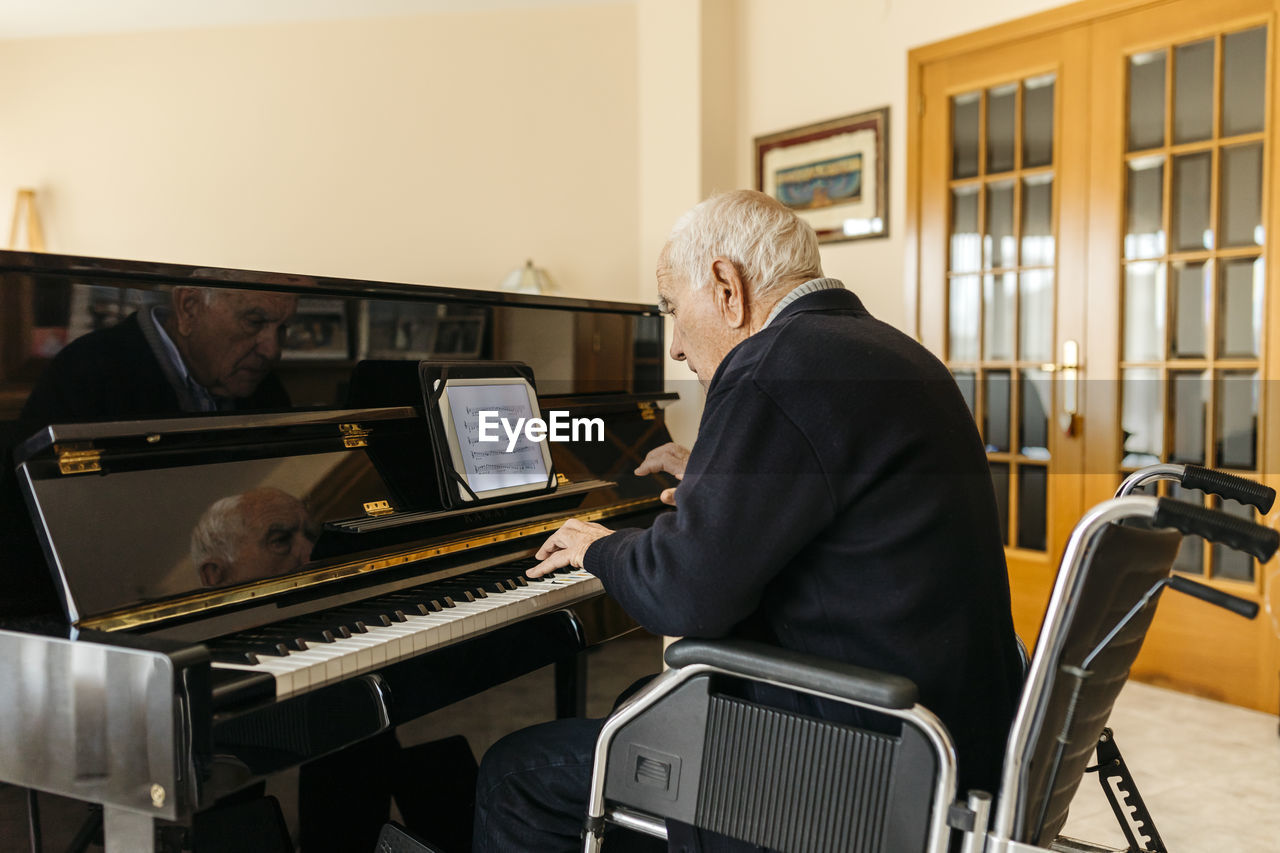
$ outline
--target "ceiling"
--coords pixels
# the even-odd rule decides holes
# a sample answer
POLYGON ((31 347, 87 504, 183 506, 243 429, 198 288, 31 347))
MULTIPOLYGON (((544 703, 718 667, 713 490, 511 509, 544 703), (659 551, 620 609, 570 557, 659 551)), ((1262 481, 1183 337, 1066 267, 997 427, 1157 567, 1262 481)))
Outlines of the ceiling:
POLYGON ((82 34, 232 26, 291 21, 419 15, 423 14, 469 12, 573 5, 616 4, 633 0, 108 0, 0 0, 0 39, 82 34))

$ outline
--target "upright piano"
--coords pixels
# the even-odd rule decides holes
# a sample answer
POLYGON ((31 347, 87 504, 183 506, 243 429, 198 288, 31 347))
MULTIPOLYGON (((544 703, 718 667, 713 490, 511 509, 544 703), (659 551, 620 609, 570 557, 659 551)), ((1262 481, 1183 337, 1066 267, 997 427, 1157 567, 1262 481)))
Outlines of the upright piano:
POLYGON ((582 711, 583 650, 633 628, 593 576, 575 570, 532 581, 522 574, 545 537, 571 516, 618 526, 646 526, 662 509, 657 495, 673 482, 663 475, 637 478, 631 472, 649 450, 669 440, 661 410, 676 396, 662 391, 662 318, 648 305, 16 252, 0 252, 0 678, 0 781, 102 805, 107 851, 151 851, 157 825, 184 824, 219 799, 283 770, 338 750, 534 669, 555 663, 558 715, 582 711), (271 379, 284 391, 271 408, 236 404, 218 412, 163 411, 134 402, 129 387, 60 388, 65 410, 47 403, 61 353, 82 338, 106 342, 138 313, 161 318, 175 289, 192 287, 298 297, 271 379), (439 505, 415 365, 423 360, 503 360, 533 367, 541 408, 604 421, 604 437, 551 444, 559 487, 547 494, 452 510, 439 505), (251 577, 219 575, 206 555, 246 532, 216 512, 251 496, 275 502, 282 519, 260 544, 272 563, 251 577))

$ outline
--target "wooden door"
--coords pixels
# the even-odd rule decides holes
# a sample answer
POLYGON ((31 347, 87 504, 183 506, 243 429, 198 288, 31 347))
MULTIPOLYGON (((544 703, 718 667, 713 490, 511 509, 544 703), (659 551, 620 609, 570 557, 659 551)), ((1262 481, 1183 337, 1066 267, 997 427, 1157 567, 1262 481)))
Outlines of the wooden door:
MULTIPOLYGON (((1267 229, 1271 147, 1272 0, 1179 0, 1094 23, 1090 28, 1094 60, 1091 107, 1085 119, 1092 128, 1088 306, 1093 325, 1087 355, 1091 414, 1084 425, 1090 470, 1113 475, 1091 479, 1086 504, 1105 499, 1123 473, 1154 462, 1195 463, 1274 482, 1264 462, 1275 458, 1275 394, 1267 392, 1265 377, 1275 374, 1276 310, 1267 229)), ((1280 662, 1274 628, 1265 614, 1253 623, 1185 596, 1165 594, 1145 648, 1134 667, 1135 677, 1256 708, 1276 709, 1280 662)), ((1176 570, 1251 600, 1262 600, 1265 570, 1250 558, 1189 536, 1179 555, 1176 570)), ((1166 486, 1160 492, 1257 520, 1251 508, 1166 486)))
POLYGON ((1018 631, 1029 642, 1034 639, 1066 536, 1081 511, 1081 446, 1071 393, 1079 389, 1076 376, 1056 374, 1062 350, 1083 339, 1084 232, 1081 226, 1087 188, 1087 128, 1066 118, 1087 108, 1088 67, 1083 32, 1051 34, 926 65, 921 74, 920 332, 922 340, 948 364, 970 403, 987 448, 1005 541, 1018 631))
MULTIPOLYGON (((914 240, 920 338, 945 360, 970 398, 989 453, 997 495, 1004 498, 1015 620, 1023 637, 1034 637, 1066 535, 1085 508, 1110 497, 1124 473, 1155 461, 1193 462, 1280 484, 1268 460, 1280 460, 1280 399, 1266 379, 1280 377, 1280 308, 1268 229, 1280 203, 1270 190, 1276 92, 1273 80, 1276 0, 1167 1, 1089 0, 914 52, 909 232, 914 240), (1027 403, 1044 399, 1045 419, 1027 403), (1052 138, 1052 156, 1046 160, 1041 149, 1052 138), (1043 540, 1033 525, 1043 515, 1043 540)), ((1274 712, 1280 688, 1280 627, 1266 611, 1255 623, 1169 592, 1133 673, 1141 679, 1274 712)), ((1175 569, 1262 604, 1276 567, 1188 539, 1175 569)), ((1250 510, 1164 487, 1164 493, 1253 518, 1250 510)))

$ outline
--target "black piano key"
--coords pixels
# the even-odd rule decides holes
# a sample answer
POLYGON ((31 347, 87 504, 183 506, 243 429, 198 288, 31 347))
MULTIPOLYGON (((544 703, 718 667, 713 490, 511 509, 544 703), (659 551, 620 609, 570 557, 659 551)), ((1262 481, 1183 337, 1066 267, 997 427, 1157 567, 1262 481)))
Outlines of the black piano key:
POLYGON ((304 651, 308 648, 306 639, 300 636, 298 632, 284 629, 277 625, 273 625, 260 628, 236 636, 252 641, 257 640, 268 642, 282 642, 290 651, 304 651))
POLYGON ((445 590, 455 590, 470 602, 487 597, 488 593, 484 587, 484 583, 468 577, 462 578, 452 578, 443 582, 445 590))
POLYGON ((244 640, 238 639, 238 635, 231 636, 217 639, 206 644, 212 651, 220 651, 251 652, 256 654, 282 657, 289 655, 289 649, 285 644, 280 642, 244 640))
POLYGON ((478 583, 471 582, 463 578, 449 578, 449 579, 432 583, 427 586, 428 589, 437 590, 453 596, 456 600, 460 597, 467 601, 474 601, 487 595, 478 583))
POLYGON ((452 606, 458 601, 472 602, 476 600, 474 593, 469 589, 463 586, 450 584, 446 582, 438 582, 427 585, 421 589, 433 596, 443 596, 451 600, 448 606, 452 606))
POLYGON ((515 588, 515 584, 508 579, 504 578, 493 578, 483 582, 481 588, 488 594, 503 593, 515 588))
POLYGON ((336 642, 338 631, 345 631, 345 636, 350 637, 350 631, 341 627, 337 630, 328 627, 296 625, 292 623, 285 623, 288 630, 295 634, 304 641, 321 644, 326 644, 336 642))
POLYGON ((441 602, 439 597, 433 597, 423 594, 415 593, 410 590, 382 596, 370 602, 375 606, 381 606, 385 604, 396 606, 419 615, 428 615, 442 610, 444 606, 441 602))
POLYGON ((403 614, 422 615, 432 612, 425 604, 412 597, 396 595, 398 596, 383 596, 365 601, 366 605, 380 609, 392 609, 403 614))
POLYGON ((304 634, 309 631, 319 631, 331 633, 335 639, 346 639, 357 633, 362 633, 367 630, 361 621, 322 612, 314 614, 293 618, 279 624, 291 630, 304 634))
POLYGON ((404 612, 393 608, 384 608, 368 607, 363 603, 341 608, 325 612, 341 618, 354 619, 368 625, 388 627, 394 622, 405 622, 404 612))
POLYGON ((215 662, 255 665, 259 664, 259 658, 256 653, 248 651, 211 647, 210 652, 211 660, 215 662))
POLYGON ((486 590, 503 591, 515 589, 520 586, 527 585, 523 578, 521 573, 504 566, 499 566, 473 572, 467 575, 481 581, 486 590))
POLYGON ((311 642, 322 643, 330 643, 335 642, 339 639, 349 639, 352 635, 352 630, 348 625, 332 620, 321 619, 314 616, 309 616, 291 619, 278 624, 282 629, 293 633, 311 642))

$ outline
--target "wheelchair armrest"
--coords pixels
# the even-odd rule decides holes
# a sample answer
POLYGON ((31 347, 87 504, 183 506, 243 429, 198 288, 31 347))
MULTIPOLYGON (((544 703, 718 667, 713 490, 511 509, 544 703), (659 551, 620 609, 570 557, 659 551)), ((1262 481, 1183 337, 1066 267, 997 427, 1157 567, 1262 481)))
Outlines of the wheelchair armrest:
POLYGON ((664 656, 669 667, 678 668, 698 664, 709 665, 746 678, 762 680, 809 690, 892 710, 906 710, 914 706, 918 698, 918 687, 909 679, 811 655, 749 641, 683 639, 669 646, 664 656))

